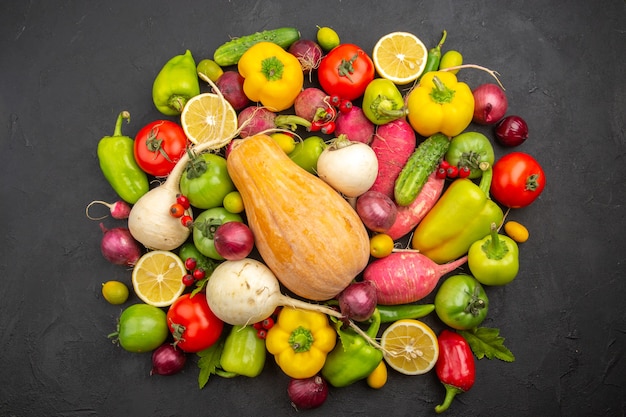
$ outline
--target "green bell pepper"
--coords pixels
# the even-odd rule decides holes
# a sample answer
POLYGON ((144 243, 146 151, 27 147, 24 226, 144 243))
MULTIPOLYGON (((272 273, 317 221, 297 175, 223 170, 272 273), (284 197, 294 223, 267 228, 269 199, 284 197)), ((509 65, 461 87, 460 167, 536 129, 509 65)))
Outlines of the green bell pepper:
MULTIPOLYGON (((351 329, 342 330, 343 321, 336 321, 335 326, 341 342, 328 354, 326 361, 321 371, 322 376, 334 387, 344 387, 366 378, 379 364, 383 357, 382 351, 372 345, 363 337, 351 329)), ((364 332, 373 340, 376 336, 380 327, 380 314, 376 308, 370 319, 370 327, 364 332)))
POLYGON ((196 65, 191 53, 188 49, 184 55, 178 55, 170 59, 163 67, 157 75, 154 81, 152 93, 154 103, 157 109, 162 113, 169 116, 173 116, 180 115, 184 106, 189 99, 201 93, 198 78, 196 71, 196 65))
POLYGON ((149 186, 147 175, 139 166, 134 157, 134 142, 132 138, 122 135, 121 127, 124 119, 129 120, 130 116, 129 111, 122 111, 118 116, 113 135, 104 137, 98 142, 97 153, 101 170, 109 183, 117 194, 125 201, 131 204, 135 204, 139 198, 148 192, 149 186))
POLYGON ((489 198, 489 189, 492 177, 492 169, 490 168, 483 172, 479 186, 467 178, 455 179, 437 202, 416 228, 411 243, 412 248, 417 250, 438 264, 442 264, 457 259, 467 253, 471 245, 478 240, 484 237, 485 230, 489 230, 491 223, 501 224, 504 216, 502 209, 494 201, 489 198))
POLYGON ((488 285, 504 285, 509 283, 517 276, 519 269, 519 249, 517 243, 509 237, 499 234, 495 223, 491 223, 491 233, 484 238, 473 243, 470 248, 468 254, 468 266, 476 279, 483 284, 488 285))
POLYGON ((460 169, 466 167, 470 169, 470 173, 468 178, 473 179, 479 178, 485 170, 492 166, 495 160, 494 150, 488 138, 483 134, 476 132, 466 132, 454 137, 451 141, 445 156, 445 160, 452 166, 456 166, 460 169))
POLYGON ((257 331, 252 325, 234 325, 224 343, 220 359, 220 365, 223 370, 227 372, 249 377, 256 377, 262 372, 265 363, 266 355, 265 341, 257 336, 257 331))
POLYGON ((377 125, 382 125, 405 116, 406 114, 406 109, 404 105, 404 98, 394 83, 388 79, 378 78, 370 82, 367 86, 363 96, 362 107, 365 116, 373 123, 377 125))

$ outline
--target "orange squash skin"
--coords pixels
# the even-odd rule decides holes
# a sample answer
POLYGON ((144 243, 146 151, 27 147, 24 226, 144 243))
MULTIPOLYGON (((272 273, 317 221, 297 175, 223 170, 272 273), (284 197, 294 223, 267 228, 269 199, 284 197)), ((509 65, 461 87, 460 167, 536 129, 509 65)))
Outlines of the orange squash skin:
POLYGON ((291 160, 273 139, 266 135, 262 134, 235 141, 227 158, 228 172, 242 198, 249 226, 254 234, 256 248, 266 264, 288 290, 303 298, 319 301, 331 299, 344 289, 366 266, 370 257, 368 233, 356 212, 342 196, 322 180, 301 168, 291 160))

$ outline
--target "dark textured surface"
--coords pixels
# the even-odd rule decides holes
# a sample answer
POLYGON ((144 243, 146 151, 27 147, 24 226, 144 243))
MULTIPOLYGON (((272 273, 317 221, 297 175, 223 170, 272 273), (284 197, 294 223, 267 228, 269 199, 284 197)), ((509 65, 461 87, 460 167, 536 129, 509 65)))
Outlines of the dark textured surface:
MULTIPOLYGON (((1 206, 0 317, 1 358, 0 409, 1 416, 68 416, 295 415, 285 394, 287 379, 270 361, 260 378, 212 379, 202 391, 197 388, 197 369, 191 361, 183 373, 170 377, 149 377, 150 355, 129 354, 106 340, 121 309, 106 303, 100 295, 100 283, 111 278, 130 282, 130 271, 107 264, 99 252, 99 225, 84 218, 84 207, 93 199, 116 199, 97 166, 96 145, 101 136, 112 133, 116 113, 126 108, 134 117, 124 131, 132 137, 144 124, 161 117, 151 104, 151 84, 165 60, 190 48, 197 60, 211 56, 214 49, 230 37, 283 26, 297 26, 306 39, 314 36, 317 24, 335 27, 344 41, 355 42, 369 51, 380 36, 399 29, 415 33, 429 45, 434 45, 444 27, 450 33, 444 48, 461 50, 466 60, 498 70, 507 89, 511 113, 523 115, 531 127, 530 139, 518 149, 533 154, 544 165, 549 184, 541 198, 531 206, 509 214, 529 227, 532 239, 521 247, 521 274, 509 287, 488 289, 492 307, 486 325, 498 327, 517 360, 512 363, 482 360, 477 365, 478 378, 473 390, 456 398, 448 416, 625 416, 626 324, 624 265, 626 177, 624 124, 626 111, 626 8, 623 0, 554 2, 432 1, 373 2, 320 0, 315 2, 218 0, 210 2, 173 1, 87 2, 63 1, 4 1, 0 9, 1 206)), ((331 391, 326 405, 308 415, 430 415, 445 393, 433 373, 417 378, 392 373, 387 386, 377 392, 361 384, 331 391)), ((490 80, 486 74, 468 69, 461 78, 472 85, 490 80)), ((436 316, 425 320, 438 330, 436 316)))

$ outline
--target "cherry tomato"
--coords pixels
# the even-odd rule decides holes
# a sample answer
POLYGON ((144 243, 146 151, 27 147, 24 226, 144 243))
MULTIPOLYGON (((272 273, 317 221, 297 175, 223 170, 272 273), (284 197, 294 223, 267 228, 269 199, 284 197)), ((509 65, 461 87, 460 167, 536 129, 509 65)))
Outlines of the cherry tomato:
POLYGON ((134 152, 135 160, 142 170, 151 175, 159 177, 167 176, 181 157, 185 154, 188 141, 186 136, 181 126, 174 122, 166 120, 157 120, 145 126, 137 133, 134 143, 134 152))
POLYGON ((128 306, 122 313, 119 319, 116 335, 121 346, 126 350, 132 352, 147 352, 155 349, 165 342, 169 333, 167 324, 166 315, 162 309, 146 304, 141 303, 128 306))
POLYGON ((375 78, 375 68, 372 60, 367 53, 357 45, 348 43, 341 44, 333 49, 322 59, 318 68, 318 76, 319 82, 323 90, 330 96, 336 95, 346 100, 354 100, 359 97, 362 96, 367 86, 375 78))
POLYGON ((497 201, 507 207, 512 208, 521 208, 529 205, 537 199, 542 192, 545 186, 545 175, 543 170, 539 163, 530 155, 522 152, 512 152, 497 160, 493 167, 493 177, 490 189, 491 196, 497 201))
POLYGON ((195 353, 208 348, 214 344, 219 338, 223 329, 224 324, 211 310, 204 295, 199 293, 193 296, 189 293, 181 296, 171 305, 167 313, 167 324, 176 341, 176 345, 185 352, 195 353))

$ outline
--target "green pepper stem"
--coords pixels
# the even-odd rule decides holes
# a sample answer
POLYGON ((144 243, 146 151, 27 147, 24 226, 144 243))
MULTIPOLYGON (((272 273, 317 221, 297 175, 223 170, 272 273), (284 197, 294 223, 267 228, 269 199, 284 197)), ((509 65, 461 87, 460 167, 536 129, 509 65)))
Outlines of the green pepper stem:
POLYGON ((300 326, 295 329, 291 333, 288 340, 291 347, 296 353, 300 353, 304 352, 309 351, 314 341, 313 335, 310 330, 303 327, 304 326, 300 326))
POLYGON ((274 121, 274 125, 278 128, 283 129, 288 129, 292 131, 295 131, 299 125, 307 128, 307 129, 311 127, 311 122, 301 117, 294 115, 277 115, 274 121))
POLYGON ((181 95, 173 95, 169 97, 168 102, 168 106, 180 113, 181 113, 184 107, 188 100, 188 97, 181 95))
POLYGON ((448 103, 452 101, 456 91, 449 88, 436 76, 434 76, 432 81, 433 81, 434 86, 430 94, 431 99, 438 104, 448 103))
POLYGON ((117 119, 113 135, 114 137, 123 136, 122 131, 122 126, 123 120, 127 120, 127 122, 130 122, 130 114, 128 111, 124 110, 125 111, 120 112, 117 119))
POLYGON ((370 107, 371 111, 375 114, 378 119, 395 119, 403 117, 408 113, 406 107, 396 108, 396 102, 386 96, 382 95, 378 95, 373 101, 370 107))
POLYGON ((454 398, 458 394, 463 393, 462 390, 449 384, 443 383, 446 390, 446 394, 444 400, 442 404, 436 406, 435 409, 436 413, 441 413, 447 410, 451 404, 454 398))
POLYGON ((492 222, 490 228, 490 237, 487 242, 483 243, 482 249, 485 254, 489 259, 496 260, 501 260, 509 252, 509 248, 506 242, 502 241, 498 232, 498 227, 495 222, 492 222))
POLYGON ((493 171, 491 166, 490 166, 485 170, 483 171, 481 179, 479 185, 479 187, 484 193, 487 198, 490 198, 490 188, 493 176, 493 171))

